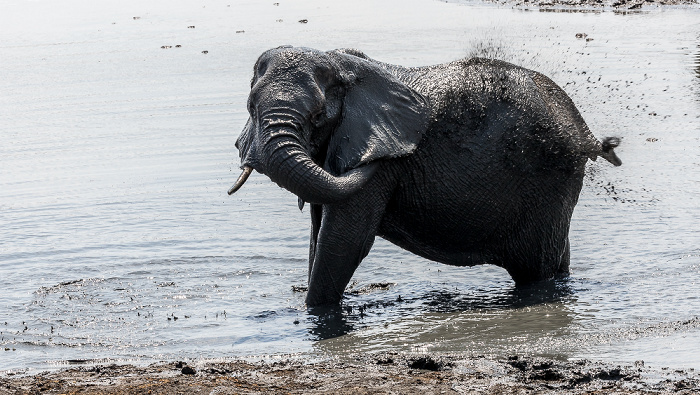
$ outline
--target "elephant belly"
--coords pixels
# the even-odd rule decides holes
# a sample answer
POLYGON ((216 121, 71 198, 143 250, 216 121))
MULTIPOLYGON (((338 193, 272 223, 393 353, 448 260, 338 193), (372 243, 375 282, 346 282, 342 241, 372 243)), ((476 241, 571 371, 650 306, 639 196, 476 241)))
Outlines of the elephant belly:
MULTIPOLYGON (((519 210, 521 191, 518 178, 512 177, 501 169, 491 169, 501 175, 497 182, 491 173, 452 166, 449 170, 425 172, 421 171, 409 171, 410 177, 402 178, 400 185, 388 207, 379 230, 379 235, 402 248, 431 260, 453 265, 468 266, 493 262, 498 250, 498 240, 508 233, 519 210)), ((461 154, 470 157, 470 152, 461 154)))
POLYGON ((398 223, 389 221, 380 228, 379 236, 408 251, 430 260, 446 264, 458 266, 471 266, 490 263, 496 263, 492 252, 488 248, 475 242, 479 236, 472 234, 465 234, 463 238, 456 240, 450 235, 440 233, 428 234, 415 228, 409 227, 404 223, 398 223))

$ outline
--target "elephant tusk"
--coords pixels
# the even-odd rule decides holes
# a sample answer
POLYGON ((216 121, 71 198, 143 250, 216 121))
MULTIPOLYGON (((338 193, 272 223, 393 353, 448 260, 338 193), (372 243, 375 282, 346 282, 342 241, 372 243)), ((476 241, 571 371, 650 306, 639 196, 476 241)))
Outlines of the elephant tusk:
POLYGON ((248 166, 244 166, 243 171, 239 177, 236 182, 228 191, 228 195, 231 195, 241 188, 242 186, 246 181, 250 175, 253 169, 252 167, 248 166))

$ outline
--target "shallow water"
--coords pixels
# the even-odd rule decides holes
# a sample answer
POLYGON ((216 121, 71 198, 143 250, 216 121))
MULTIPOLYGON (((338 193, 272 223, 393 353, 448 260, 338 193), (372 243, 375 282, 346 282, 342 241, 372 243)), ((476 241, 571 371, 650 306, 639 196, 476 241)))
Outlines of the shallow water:
POLYGON ((562 358, 588 358, 628 364, 641 359, 649 365, 700 368, 700 73, 700 8, 655 8, 627 14, 611 12, 547 12, 425 0, 347 3, 226 1, 205 1, 187 5, 134 1, 15 1, 0 4, 0 136, 0 365, 0 371, 35 371, 76 363, 233 358, 294 353, 318 359, 358 351, 435 351, 498 356, 525 354, 562 358), (545 72, 570 93, 596 136, 622 136, 622 168, 592 162, 571 227, 572 257, 570 280, 516 290, 505 271, 494 267, 456 268, 428 262, 379 239, 359 270, 340 310, 308 312, 303 303, 307 272, 308 212, 299 213, 295 197, 256 173, 234 198, 225 193, 238 174, 238 156, 233 144, 247 117, 245 104, 253 62, 262 51, 284 43, 324 49, 353 46, 380 60, 411 66, 449 61, 472 54, 493 55, 545 72), (589 40, 575 38, 577 33, 587 33, 589 40))

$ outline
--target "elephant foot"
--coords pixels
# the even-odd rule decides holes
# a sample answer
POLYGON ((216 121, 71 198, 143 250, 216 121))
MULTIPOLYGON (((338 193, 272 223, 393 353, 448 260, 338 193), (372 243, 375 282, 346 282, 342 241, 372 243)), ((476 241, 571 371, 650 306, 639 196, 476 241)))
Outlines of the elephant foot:
POLYGON ((339 305, 342 298, 342 289, 340 292, 335 289, 319 289, 320 287, 310 284, 309 289, 305 301, 307 307, 330 306, 335 305, 339 305))

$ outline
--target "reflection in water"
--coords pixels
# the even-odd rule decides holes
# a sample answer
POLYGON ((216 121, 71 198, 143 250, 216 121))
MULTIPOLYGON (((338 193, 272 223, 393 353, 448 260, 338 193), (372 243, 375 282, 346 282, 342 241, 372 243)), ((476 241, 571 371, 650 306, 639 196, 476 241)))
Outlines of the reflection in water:
POLYGON ((454 291, 454 288, 427 292, 411 297, 397 297, 395 293, 389 292, 381 296, 376 294, 367 297, 372 300, 363 304, 358 300, 348 299, 345 307, 319 312, 313 311, 311 334, 316 341, 313 348, 322 354, 345 355, 373 349, 409 352, 462 352, 470 354, 503 356, 515 354, 536 354, 565 359, 571 355, 568 339, 572 336, 575 316, 570 306, 577 302, 567 280, 556 280, 543 282, 524 287, 512 286, 454 291))
POLYGON ((515 286, 506 292, 493 294, 485 293, 467 294, 435 291, 428 294, 425 303, 431 310, 439 312, 456 312, 480 309, 518 309, 540 304, 560 302, 573 294, 567 280, 551 280, 523 286, 515 286))
POLYGON ((374 314, 380 314, 387 309, 392 308, 406 311, 416 309, 437 313, 459 313, 486 310, 523 309, 545 304, 570 304, 573 299, 573 293, 571 287, 566 279, 539 282, 523 286, 514 286, 501 291, 490 289, 477 289, 467 293, 448 290, 432 290, 425 294, 412 298, 408 298, 399 296, 395 299, 375 299, 358 305, 350 299, 344 306, 325 306, 308 308, 309 319, 312 324, 309 332, 315 340, 323 340, 344 335, 356 329, 350 322, 366 321, 365 318, 374 314))
POLYGON ((348 323, 348 320, 341 307, 337 306, 330 306, 310 307, 307 311, 309 315, 311 323, 310 333, 314 340, 324 340, 344 335, 350 332, 354 329, 352 325, 348 323))

